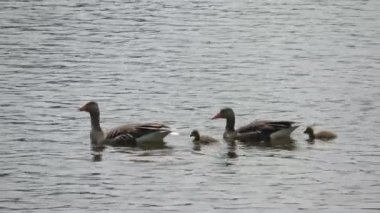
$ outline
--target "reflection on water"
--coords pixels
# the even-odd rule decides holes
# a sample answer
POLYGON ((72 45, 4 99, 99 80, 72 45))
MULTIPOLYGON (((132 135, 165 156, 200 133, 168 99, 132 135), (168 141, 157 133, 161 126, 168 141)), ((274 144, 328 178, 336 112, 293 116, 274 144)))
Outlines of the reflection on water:
POLYGON ((91 151, 92 159, 94 162, 101 161, 102 159, 103 151, 106 147, 102 145, 100 146, 91 145, 91 151))
POLYGON ((102 161, 102 153, 92 153, 92 161, 97 162, 102 161))
POLYGON ((227 151, 228 149, 227 156, 229 158, 237 158, 238 156, 237 152, 236 154, 237 148, 237 146, 236 141, 226 141, 227 143, 227 151))
POLYGON ((167 149, 169 148, 165 142, 157 143, 151 143, 147 142, 147 143, 138 144, 138 147, 145 150, 149 150, 162 149, 167 149))
POLYGON ((236 144, 238 143, 245 147, 263 147, 280 149, 291 150, 296 149, 296 140, 290 137, 281 137, 279 138, 278 138, 267 140, 243 142, 232 140, 224 139, 224 141, 231 150, 232 151, 236 150, 236 144))
POLYGON ((194 143, 193 146, 193 150, 196 151, 201 151, 201 144, 199 143, 194 143))
POLYGON ((279 138, 271 140, 268 145, 269 146, 278 149, 293 150, 297 148, 296 146, 296 142, 293 138, 289 137, 282 137, 284 138, 279 138))

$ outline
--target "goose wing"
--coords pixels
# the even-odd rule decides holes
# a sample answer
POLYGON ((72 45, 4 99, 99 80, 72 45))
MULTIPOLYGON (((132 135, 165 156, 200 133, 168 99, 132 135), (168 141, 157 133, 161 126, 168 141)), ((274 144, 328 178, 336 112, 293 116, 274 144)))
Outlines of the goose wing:
MULTIPOLYGON (((141 124, 126 124, 112 129, 108 131, 106 135, 106 139, 109 140, 113 141, 113 143, 136 143, 140 137, 141 138, 145 136, 152 135, 151 133, 160 133, 164 132, 166 134, 165 136, 171 132, 169 127, 163 124, 159 123, 145 123, 141 124)), ((162 135, 161 133, 160 136, 162 135)))
POLYGON ((270 134, 280 130, 282 129, 286 129, 292 127, 292 125, 296 122, 290 121, 280 121, 262 120, 259 120, 252 122, 249 124, 241 127, 236 130, 239 133, 245 133, 259 131, 270 134))

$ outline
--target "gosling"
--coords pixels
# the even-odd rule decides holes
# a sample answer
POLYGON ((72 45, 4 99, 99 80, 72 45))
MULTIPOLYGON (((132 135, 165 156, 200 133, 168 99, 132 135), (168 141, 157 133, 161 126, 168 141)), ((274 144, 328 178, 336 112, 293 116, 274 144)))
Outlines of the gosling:
POLYGON ((304 133, 309 135, 309 137, 308 141, 314 141, 316 139, 326 141, 331 140, 337 138, 337 135, 334 133, 330 131, 326 131, 326 130, 315 133, 312 127, 307 127, 304 133))
POLYGON ((218 142, 218 140, 213 138, 209 136, 204 135, 200 135, 200 134, 198 130, 193 130, 190 135, 190 137, 194 137, 193 142, 195 144, 210 144, 218 142))

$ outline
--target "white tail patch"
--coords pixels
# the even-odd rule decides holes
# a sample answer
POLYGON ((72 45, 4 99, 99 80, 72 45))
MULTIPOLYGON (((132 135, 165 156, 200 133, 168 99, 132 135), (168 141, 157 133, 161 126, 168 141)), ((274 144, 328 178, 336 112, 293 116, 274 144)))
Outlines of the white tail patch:
POLYGON ((181 134, 177 132, 176 132, 171 132, 170 135, 172 135, 177 136, 181 134))
POLYGON ((286 129, 283 129, 273 133, 273 134, 270 135, 271 139, 275 139, 287 137, 290 137, 291 133, 300 126, 294 126, 286 129))
POLYGON ((162 143, 164 138, 165 137, 171 132, 167 131, 156 131, 158 132, 153 132, 142 136, 136 139, 137 143, 143 143, 150 142, 155 143, 153 142, 162 143))

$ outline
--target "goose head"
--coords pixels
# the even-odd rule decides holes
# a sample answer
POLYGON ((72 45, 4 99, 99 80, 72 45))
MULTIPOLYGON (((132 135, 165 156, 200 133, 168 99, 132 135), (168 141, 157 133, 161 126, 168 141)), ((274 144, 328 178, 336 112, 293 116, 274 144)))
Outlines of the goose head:
POLYGON ((200 136, 199 131, 197 130, 193 130, 190 135, 190 137, 194 137, 195 140, 199 140, 200 136))
POLYGON ((211 118, 214 119, 224 119, 233 118, 235 117, 234 112, 231 108, 227 107, 222 109, 221 109, 219 113, 218 113, 213 117, 211 118))
POLYGON ((99 112, 99 108, 97 103, 93 101, 91 101, 85 104, 77 110, 82 111, 84 111, 90 113, 92 113, 99 112))
POLYGON ((304 134, 313 134, 314 132, 312 128, 312 127, 309 126, 305 129, 304 134))

